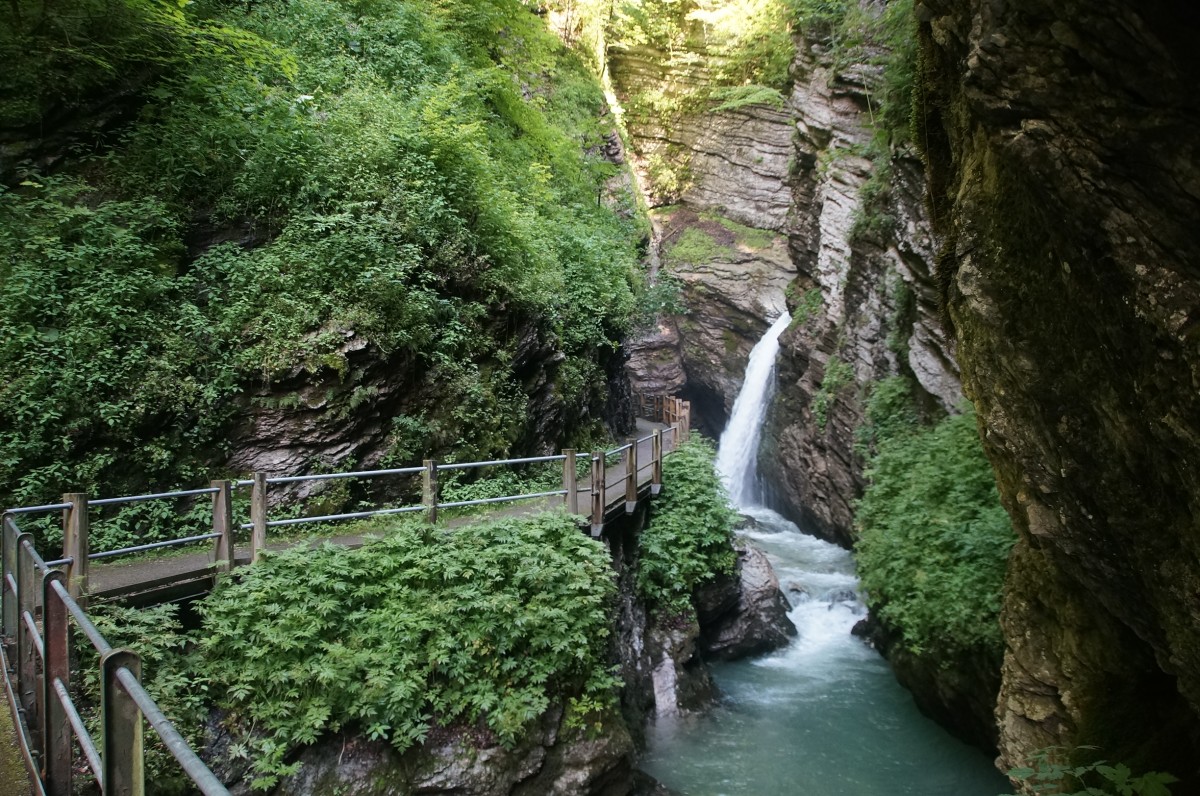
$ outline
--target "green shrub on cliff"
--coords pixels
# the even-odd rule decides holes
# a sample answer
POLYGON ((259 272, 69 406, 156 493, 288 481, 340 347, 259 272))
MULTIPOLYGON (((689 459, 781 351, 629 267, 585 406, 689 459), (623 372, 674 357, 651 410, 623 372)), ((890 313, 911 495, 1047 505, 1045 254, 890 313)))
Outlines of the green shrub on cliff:
POLYGON ((270 555, 217 590, 202 605, 201 649, 205 673, 243 737, 263 789, 289 768, 283 763, 290 752, 344 726, 388 741, 400 752, 421 742, 432 727, 483 726, 503 744, 511 744, 555 701, 568 701, 577 717, 608 705, 616 682, 607 665, 609 609, 615 586, 607 552, 601 544, 580 533, 574 519, 560 512, 505 519, 444 531, 414 522, 401 523, 387 538, 354 551, 334 546, 270 555))
MULTIPOLYGON (((233 420, 255 410, 256 395, 305 378, 321 384, 330 415, 359 411, 362 360, 390 360, 430 402, 403 410, 422 417, 397 453, 487 458, 508 452, 528 435, 526 375, 513 372, 522 345, 538 347, 569 424, 601 406, 607 385, 603 363, 636 309, 638 225, 597 199, 614 167, 599 154, 611 128, 601 89, 581 58, 558 42, 541 18, 518 0, 426 1, 261 0, 246 7, 201 0, 170 11, 181 23, 179 48, 198 46, 195 31, 223 31, 221 41, 260 42, 273 61, 247 45, 243 56, 201 35, 223 57, 168 57, 149 52, 139 112, 85 157, 67 156, 53 179, 7 162, 0 198, 0 428, 0 505, 52 502, 64 491, 118 494, 203 484, 226 459, 233 420)), ((107 86, 89 46, 122 58, 153 32, 115 21, 54 62, 89 92, 107 86)), ((130 0, 128 13, 162 4, 130 0)))
POLYGON ((667 613, 677 613, 689 610, 691 597, 696 586, 720 574, 732 571, 737 557, 731 545, 737 514, 730 508, 725 490, 714 467, 715 449, 711 442, 694 434, 692 439, 665 458, 663 466, 663 492, 652 504, 650 520, 639 541, 640 547, 637 581, 639 593, 654 609, 667 613))
POLYGON ((998 618, 1007 557, 1015 538, 1008 516, 1000 505, 994 474, 980 446, 974 412, 969 407, 961 414, 948 416, 932 427, 919 427, 904 420, 912 417, 909 401, 902 400, 895 389, 877 389, 869 412, 875 424, 874 451, 867 472, 869 484, 857 508, 856 523, 860 535, 856 548, 860 577, 875 615, 900 634, 902 642, 909 650, 945 661, 975 649, 999 656, 1002 641, 998 618))
POLYGON ((1179 781, 1172 774, 1156 771, 1135 775, 1128 765, 1100 760, 1089 763, 1076 763, 1071 760, 1082 752, 1095 754, 1096 747, 1079 747, 1073 750, 1062 747, 1050 747, 1036 752, 1029 758, 1028 765, 1007 771, 1010 778, 1022 781, 1031 793, 1062 796, 1171 796, 1169 785, 1179 781))

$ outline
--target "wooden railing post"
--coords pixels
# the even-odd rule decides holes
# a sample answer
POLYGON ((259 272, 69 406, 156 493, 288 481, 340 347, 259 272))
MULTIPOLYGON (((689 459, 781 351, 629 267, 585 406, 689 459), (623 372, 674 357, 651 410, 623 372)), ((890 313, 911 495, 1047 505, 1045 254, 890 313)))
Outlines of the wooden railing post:
POLYGON ((143 730, 140 712, 133 698, 119 681, 118 673, 121 668, 128 669, 140 683, 141 677, 141 664, 139 656, 131 650, 121 648, 111 650, 101 657, 101 700, 103 735, 103 751, 102 758, 104 796, 144 796, 143 730))
POLYGON ((251 521, 252 525, 250 543, 250 555, 252 563, 258 561, 266 545, 268 514, 268 487, 266 473, 256 471, 252 476, 253 482, 251 500, 251 521))
POLYGON ((691 406, 690 401, 682 401, 682 417, 683 441, 686 442, 690 440, 691 420, 691 406))
POLYGON ((422 502, 426 509, 426 520, 431 523, 436 523, 437 519, 438 493, 438 474, 436 462, 432 460, 423 460, 424 470, 422 480, 422 502))
POLYGON ((591 484, 592 489, 591 496, 592 500, 591 511, 591 535, 598 538, 603 531, 605 504, 605 463, 606 453, 602 450, 592 453, 591 484))
POLYGON ((22 533, 17 536, 17 559, 16 564, 17 602, 16 665, 17 669, 16 696, 33 740, 36 752, 42 738, 39 705, 41 687, 37 681, 39 668, 34 636, 27 618, 37 619, 36 596, 38 592, 38 574, 32 557, 26 547, 33 544, 33 534, 22 533))
POLYGON ((2 618, 2 635, 5 640, 13 639, 17 626, 17 595, 10 590, 9 577, 16 583, 17 528, 6 514, 0 529, 0 554, 3 562, 0 574, 0 593, 3 605, 2 618))
POLYGON ((636 510, 638 497, 638 443, 636 437, 629 440, 629 446, 626 456, 626 467, 627 471, 625 501, 625 514, 632 514, 636 510))
POLYGON ((84 607, 84 603, 88 589, 88 572, 90 547, 89 542, 89 525, 87 501, 87 495, 82 493, 68 493, 63 495, 62 502, 71 506, 63 511, 63 550, 62 557, 72 559, 66 567, 67 585, 69 595, 84 607))
POLYGON ((212 523, 213 533, 218 534, 214 541, 212 557, 216 577, 230 572, 234 566, 232 495, 233 483, 228 480, 212 480, 210 486, 219 490, 212 495, 212 523))
POLYGON ((563 467, 563 488, 566 493, 564 497, 564 505, 568 513, 575 515, 579 514, 578 487, 576 455, 575 449, 566 449, 562 452, 564 456, 563 467))
POLYGON ((657 495, 661 492, 662 486, 662 464, 663 456, 662 433, 660 429, 655 429, 652 433, 652 470, 650 491, 652 495, 657 495))
POLYGON ((66 711, 58 696, 55 681, 61 682, 63 689, 69 691, 70 673, 69 651, 70 647, 70 629, 67 610, 53 584, 65 582, 64 573, 51 569, 42 576, 44 652, 43 697, 44 712, 43 723, 43 755, 44 785, 47 796, 70 796, 72 789, 73 737, 66 711))

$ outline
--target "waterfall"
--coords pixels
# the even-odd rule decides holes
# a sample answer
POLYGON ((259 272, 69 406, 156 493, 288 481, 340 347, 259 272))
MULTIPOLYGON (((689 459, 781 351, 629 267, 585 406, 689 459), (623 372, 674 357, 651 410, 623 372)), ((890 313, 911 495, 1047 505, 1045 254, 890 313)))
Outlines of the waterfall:
POLYGON ((648 730, 648 749, 639 766, 673 790, 689 796, 757 796, 761 794, 814 793, 844 796, 983 796, 1000 792, 1007 785, 986 756, 954 739, 918 712, 910 695, 900 687, 883 658, 851 633, 865 613, 850 552, 807 534, 776 512, 762 506, 755 472, 760 429, 770 398, 779 336, 791 320, 785 312, 754 347, 730 419, 721 439, 716 463, 736 508, 751 521, 739 533, 767 553, 791 606, 789 616, 800 634, 789 646, 763 657, 714 666, 712 673, 724 697, 706 713, 685 719, 660 716, 648 730))
POLYGON ((758 487, 756 462, 762 424, 772 391, 775 361, 779 348, 778 338, 790 323, 790 315, 785 311, 772 325, 751 351, 742 385, 733 407, 730 419, 720 438, 716 466, 728 491, 732 503, 740 509, 762 503, 758 487))

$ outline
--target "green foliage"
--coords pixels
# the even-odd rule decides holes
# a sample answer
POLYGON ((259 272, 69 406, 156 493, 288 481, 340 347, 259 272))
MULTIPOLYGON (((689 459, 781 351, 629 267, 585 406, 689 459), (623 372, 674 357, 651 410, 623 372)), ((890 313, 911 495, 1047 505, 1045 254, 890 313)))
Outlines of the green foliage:
MULTIPOLYGON (((522 471, 510 466, 499 467, 481 477, 478 470, 451 470, 440 482, 440 501, 444 503, 506 497, 524 494, 532 494, 563 489, 563 465, 557 462, 530 465, 522 471)), ((484 506, 453 508, 446 511, 458 514, 478 513, 495 507, 484 506)), ((578 457, 577 466, 581 473, 586 465, 590 469, 587 457, 578 457)))
MULTIPOLYGON (((6 505, 46 502, 47 493, 95 490, 100 483, 119 490, 133 484, 170 483, 178 478, 202 479, 194 458, 195 444, 209 441, 227 417, 228 401, 240 391, 234 368, 219 352, 235 342, 213 327, 213 306, 199 307, 194 298, 202 287, 195 274, 178 273, 175 263, 179 253, 178 223, 161 203, 151 198, 123 201, 97 201, 84 184, 72 179, 48 179, 19 193, 0 191, 0 300, 6 308, 0 320, 0 477, 6 505)), ((98 524, 93 546, 102 550, 110 543, 105 526, 98 524)), ((158 506, 129 507, 126 518, 157 511, 158 506)))
MULTIPOLYGON (((597 154, 610 130, 601 89, 578 54, 566 49, 519 0, 469 2, 266 0, 244 7, 208 0, 186 5, 130 0, 90 34, 66 28, 74 47, 107 59, 104 67, 45 43, 64 91, 88 93, 129 64, 150 64, 137 119, 108 139, 108 153, 68 162, 54 180, 25 171, 23 184, 0 194, 0 364, 0 503, 48 503, 68 488, 108 495, 202 483, 210 478, 248 393, 308 374, 328 387, 328 412, 335 416, 371 409, 378 397, 362 387, 351 350, 394 361, 418 394, 439 396, 439 402, 394 422, 390 461, 400 464, 453 449, 460 458, 485 458, 506 453, 526 435, 525 379, 511 370, 525 328, 538 334, 538 345, 564 355, 553 388, 565 407, 585 407, 603 398, 605 375, 597 360, 630 324, 636 302, 638 225, 596 200, 614 167, 597 154), (171 23, 147 22, 141 11, 168 14, 171 23)), ((81 0, 84 21, 102 17, 102 4, 81 0)), ((143 541, 172 529, 158 520, 143 541)))
POLYGON ((914 116, 912 108, 916 58, 916 34, 912 0, 890 0, 882 6, 860 3, 855 0, 791 0, 799 27, 810 37, 825 40, 833 57, 835 72, 856 63, 880 66, 879 76, 867 85, 868 109, 875 134, 864 155, 874 162, 871 178, 862 187, 850 235, 852 240, 864 237, 884 239, 894 230, 897 221, 888 208, 892 175, 891 159, 893 151, 911 141, 914 116))
POLYGON ((670 243, 665 252, 668 261, 686 263, 692 265, 702 264, 730 258, 733 253, 731 248, 720 243, 700 227, 690 226, 685 228, 676 240, 670 243))
POLYGON ((580 533, 573 519, 558 512, 497 521, 441 532, 419 523, 401 523, 388 537, 355 551, 330 546, 267 556, 215 592, 202 606, 202 649, 214 689, 244 732, 245 747, 254 760, 257 788, 269 788, 286 768, 283 761, 294 748, 312 743, 324 733, 352 726, 371 738, 387 738, 399 751, 421 742, 431 728, 481 724, 509 745, 554 701, 573 698, 584 708, 608 704, 615 680, 607 669, 608 611, 615 587, 604 546, 580 533))
POLYGON ((894 376, 875 383, 871 387, 865 408, 866 421, 856 432, 856 453, 868 458, 878 453, 878 446, 885 441, 919 431, 920 418, 915 408, 911 383, 907 377, 894 376))
POLYGON ((912 0, 890 0, 881 6, 861 3, 856 0, 789 0, 798 26, 811 38, 825 40, 834 59, 835 71, 853 64, 871 64, 882 66, 880 78, 869 89, 870 111, 878 142, 884 151, 909 139, 916 54, 916 39, 912 0))
POLYGON ((690 610, 692 594, 696 586, 720 574, 731 572, 737 559, 731 543, 737 515, 728 504, 727 496, 714 467, 715 449, 711 442, 694 434, 692 438, 666 457, 663 464, 663 491, 653 504, 649 524, 640 537, 637 582, 639 594, 656 610, 671 614, 690 610))
POLYGON ((945 662, 975 649, 998 657, 1003 646, 998 620, 1007 556, 1015 538, 1008 516, 1000 505, 994 475, 980 445, 974 412, 970 407, 928 428, 916 427, 909 394, 899 381, 889 380, 877 385, 867 406, 876 448, 867 471, 869 484, 855 512, 859 538, 856 548, 860 577, 871 607, 881 619, 901 633, 903 644, 911 650, 945 662))
MULTIPOLYGON (((147 608, 132 608, 115 605, 102 605, 89 607, 89 617, 114 648, 128 648, 140 655, 142 666, 142 683, 160 708, 195 750, 201 747, 210 698, 207 679, 192 640, 184 631, 178 616, 178 605, 166 604, 147 608)), ((193 793, 195 787, 155 732, 147 728, 145 732, 147 793, 161 796, 193 793)), ((90 734, 99 743, 103 735, 100 706, 99 656, 84 635, 76 633, 74 640, 82 676, 73 683, 90 734)))
MULTIPOLYGON (((1051 747, 1037 751, 1026 766, 1010 770, 1008 776, 1023 781, 1028 789, 1036 794, 1053 794, 1065 796, 1170 796, 1169 784, 1179 781, 1168 773, 1154 771, 1135 776, 1129 767, 1120 763, 1111 764, 1103 760, 1085 764, 1074 764, 1067 762, 1072 755, 1064 747, 1051 747)), ((1079 747, 1075 752, 1092 749, 1094 747, 1079 747)))
POLYGON ((48 123, 52 127, 75 106, 97 101, 96 95, 106 91, 129 91, 164 69, 191 65, 202 59, 270 65, 289 73, 295 65, 268 43, 239 29, 191 18, 184 12, 188 0, 70 0, 60 3, 11 0, 0 12, 0 70, 7 76, 0 88, 0 127, 33 126, 48 123))
POLYGON ((794 300, 794 307, 792 313, 792 318, 789 324, 789 329, 802 327, 806 327, 811 320, 815 318, 823 306, 824 302, 823 293, 819 287, 814 287, 807 290, 796 299, 794 292, 794 281, 788 285, 786 290, 788 297, 794 300))
POLYGON ((788 70, 794 54, 791 32, 791 12, 785 0, 627 0, 612 7, 607 30, 609 46, 619 48, 651 46, 665 53, 675 67, 703 59, 708 69, 703 86, 671 89, 668 95, 633 95, 626 104, 632 112, 662 119, 677 111, 694 112, 708 107, 720 111, 732 110, 752 104, 782 105, 789 82, 788 70))
POLYGON ((683 298, 683 281, 676 277, 661 270, 652 283, 640 294, 639 303, 634 326, 639 329, 650 329, 663 314, 676 316, 686 314, 687 308, 683 298))
POLYGON ((818 390, 812 398, 811 409, 820 429, 824 430, 827 424, 829 411, 839 392, 845 387, 853 384, 854 376, 853 368, 835 355, 830 357, 826 364, 821 384, 818 390))

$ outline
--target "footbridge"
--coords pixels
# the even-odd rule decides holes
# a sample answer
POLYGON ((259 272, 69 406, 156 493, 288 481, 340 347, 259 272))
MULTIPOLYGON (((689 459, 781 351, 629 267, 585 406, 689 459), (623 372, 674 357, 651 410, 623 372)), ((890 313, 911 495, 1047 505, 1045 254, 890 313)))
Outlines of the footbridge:
MULTIPOLYGON (((410 467, 303 475, 256 473, 241 480, 215 480, 203 488, 101 499, 78 493, 64 494, 60 503, 12 508, 2 515, 0 585, 0 663, 17 742, 35 796, 71 796, 78 776, 90 775, 105 796, 140 796, 144 793, 143 724, 149 724, 199 792, 208 796, 228 796, 228 791, 191 748, 141 684, 141 660, 134 651, 112 647, 89 618, 88 605, 116 600, 145 605, 203 595, 237 566, 253 563, 265 551, 307 542, 271 540, 271 529, 411 513, 446 528, 472 519, 445 515, 481 505, 511 514, 560 508, 580 517, 581 530, 599 538, 607 525, 662 490, 662 460, 690 435, 690 403, 671 396, 634 395, 640 435, 613 449, 582 453, 568 449, 557 455, 459 463, 426 460, 410 467), (99 552, 90 552, 90 515, 106 506, 180 499, 211 502, 211 531, 99 552), (281 516, 290 488, 315 480, 388 479, 419 481, 420 501, 360 511, 302 517, 281 516), (445 472, 481 471, 562 463, 562 481, 558 489, 473 500, 443 501, 439 484, 445 472), (85 725, 71 688, 72 678, 87 677, 71 654, 71 635, 81 632, 99 658, 102 726, 98 742, 85 725), (63 544, 60 557, 49 561, 39 554, 33 535, 20 529, 28 516, 62 513, 63 544), (178 547, 202 547, 202 551, 166 558, 144 557, 147 552, 178 547), (235 509, 249 494, 249 517, 239 523, 235 509), (113 565, 112 560, 141 555, 141 560, 113 565)), ((361 535, 322 539, 348 545, 363 544, 361 535)))

